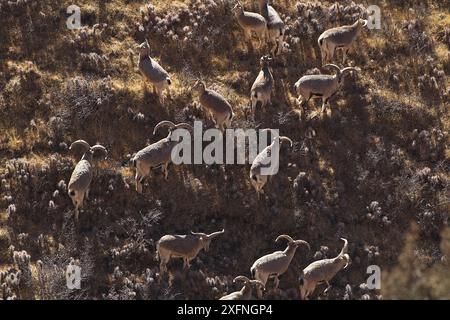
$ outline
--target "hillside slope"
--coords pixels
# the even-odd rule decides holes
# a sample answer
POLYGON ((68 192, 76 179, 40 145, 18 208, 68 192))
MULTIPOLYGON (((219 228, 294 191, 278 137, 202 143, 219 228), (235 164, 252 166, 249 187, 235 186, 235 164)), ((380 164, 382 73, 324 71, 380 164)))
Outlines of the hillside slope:
MULTIPOLYGON (((254 122, 248 115, 250 88, 259 71, 259 58, 268 51, 248 48, 236 19, 231 15, 232 2, 218 0, 154 1, 76 1, 81 10, 82 30, 68 30, 66 24, 68 1, 0 0, 0 270, 11 274, 21 269, 20 284, 0 293, 0 299, 14 296, 21 299, 101 298, 112 299, 216 299, 238 288, 231 281, 238 275, 250 276, 250 266, 259 256, 284 248, 285 244, 273 242, 282 233, 311 243, 310 253, 300 246, 287 273, 280 277, 280 293, 266 293, 266 298, 297 299, 299 271, 314 260, 335 256, 341 249, 340 237, 348 238, 352 264, 333 279, 331 291, 323 295, 324 284, 318 288, 313 298, 325 299, 398 298, 449 298, 448 267, 449 164, 450 40, 449 1, 373 1, 382 8, 382 30, 364 30, 350 54, 348 64, 360 67, 361 71, 346 77, 342 89, 331 99, 332 111, 322 116, 319 101, 311 101, 305 113, 297 106, 293 85, 303 74, 322 72, 317 38, 325 29, 354 22, 369 4, 364 1, 340 1, 341 11, 336 13, 330 1, 313 2, 272 1, 286 23, 286 46, 271 68, 276 82, 273 104, 260 112, 254 122), (232 125, 236 128, 276 128, 295 142, 292 149, 282 147, 279 173, 267 184, 265 195, 259 201, 248 179, 249 165, 171 165, 167 182, 159 170, 144 184, 144 195, 137 194, 129 160, 136 151, 164 136, 164 131, 152 136, 154 125, 163 120, 190 122, 207 118, 190 89, 197 77, 224 95, 233 106, 236 116, 232 125), (201 252, 189 271, 182 271, 182 261, 174 260, 169 264, 169 278, 160 279, 154 243, 164 234, 184 234, 194 231, 212 232, 224 228, 227 233, 213 242, 208 253, 201 252), (80 215, 80 225, 74 225, 72 204, 66 189, 72 170, 82 154, 67 147, 78 139, 101 143, 110 151, 107 161, 96 161, 90 197, 80 215), (174 82, 170 94, 162 105, 137 69, 138 45, 148 38, 152 54, 167 70, 174 82), (63 272, 73 257, 83 270, 82 290, 67 291, 63 272), (379 265, 383 273, 382 291, 369 291, 365 286, 368 265, 379 265), (407 290, 412 281, 399 282, 399 274, 413 274, 417 267, 432 281, 421 280, 421 290, 407 290), (402 282, 402 291, 394 285, 402 282)), ((257 11, 256 1, 242 1, 247 10, 257 11)), ((214 125, 206 119, 205 127, 214 125)))

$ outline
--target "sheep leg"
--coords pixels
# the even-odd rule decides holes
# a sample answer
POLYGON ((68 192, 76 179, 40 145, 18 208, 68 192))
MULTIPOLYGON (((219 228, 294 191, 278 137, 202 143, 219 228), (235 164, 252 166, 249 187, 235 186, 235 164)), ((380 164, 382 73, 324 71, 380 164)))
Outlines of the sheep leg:
POLYGON ((141 194, 142 194, 143 189, 142 184, 142 180, 143 182, 144 177, 140 175, 138 171, 136 171, 135 179, 136 183, 136 191, 141 194))
POLYGON ((163 167, 163 172, 166 180, 168 180, 168 167, 169 163, 167 162, 166 162, 163 167))
POLYGON ((251 101, 251 107, 253 120, 255 120, 256 113, 256 109, 258 101, 258 97, 257 93, 253 94, 252 92, 251 101))
POLYGON ((327 58, 327 54, 326 49, 321 47, 320 49, 321 53, 322 61, 322 66, 326 64, 327 58))
POLYGON ((253 46, 251 38, 251 31, 245 30, 244 28, 244 37, 246 41, 248 46, 248 50, 251 51, 253 51, 253 46))
POLYGON ((89 195, 90 189, 88 188, 85 193, 85 197, 88 201, 89 199, 89 195))
POLYGON ((263 45, 264 39, 263 33, 259 33, 258 36, 259 42, 258 49, 261 49, 263 45))
POLYGON ((164 256, 159 256, 161 257, 160 268, 160 274, 163 275, 167 270, 167 264, 170 258, 170 256, 167 260, 164 256))
POLYGON ((275 276, 274 281, 274 291, 276 292, 278 289, 279 284, 280 280, 279 280, 278 276, 275 276))
MULTIPOLYGON (((269 275, 259 273, 257 270, 255 274, 255 279, 258 280, 259 280, 263 283, 264 287, 264 289, 267 282, 268 276, 269 275)), ((260 286, 257 286, 256 291, 257 289, 257 296, 260 300, 262 297, 262 290, 260 286)))
POLYGON ((324 294, 329 293, 327 292, 331 289, 331 285, 330 284, 326 279, 325 282, 327 284, 327 288, 324 290, 324 294))
POLYGON ((324 98, 322 101, 322 110, 321 108, 322 113, 325 113, 326 111, 326 105, 328 101, 329 100, 324 98))
POLYGON ((343 64, 345 64, 347 57, 348 51, 349 53, 349 48, 343 48, 343 64))
POLYGON ((278 38, 277 45, 277 55, 281 54, 282 52, 283 45, 284 41, 283 36, 281 36, 278 38))
POLYGON ((183 258, 184 262, 183 266, 183 270, 184 268, 185 270, 190 268, 190 262, 188 258, 183 258))

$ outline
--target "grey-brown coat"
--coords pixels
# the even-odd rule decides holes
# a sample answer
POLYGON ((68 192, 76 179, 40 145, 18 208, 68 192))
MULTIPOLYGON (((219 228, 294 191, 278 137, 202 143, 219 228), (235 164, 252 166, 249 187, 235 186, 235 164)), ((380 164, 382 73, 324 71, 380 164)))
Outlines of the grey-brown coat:
POLYGON ((339 255, 334 258, 330 259, 324 259, 316 261, 304 268, 300 277, 299 282, 300 295, 302 299, 306 299, 314 292, 316 285, 322 282, 326 283, 328 287, 325 291, 326 292, 331 288, 329 281, 341 270, 347 268, 350 262, 350 258, 348 254, 348 241, 343 238, 340 239, 344 241, 344 245, 339 255))
POLYGON ((145 178, 150 175, 152 169, 162 166, 166 180, 168 177, 168 171, 167 169, 169 164, 172 160, 172 149, 179 143, 171 139, 172 132, 176 129, 182 128, 187 129, 192 129, 192 126, 186 123, 181 123, 176 125, 172 122, 168 121, 162 121, 156 125, 153 132, 154 135, 158 129, 165 126, 169 127, 169 131, 168 136, 138 151, 131 160, 132 166, 136 168, 136 173, 135 177, 136 185, 136 191, 142 194, 142 184, 145 178))
POLYGON ((169 88, 172 82, 169 75, 165 69, 155 60, 149 56, 150 52, 150 47, 147 40, 139 46, 139 61, 138 66, 140 71, 153 86, 153 89, 160 99, 161 98, 164 90, 169 88))
MULTIPOLYGON (((278 277, 286 272, 293 258, 297 248, 301 245, 304 245, 310 248, 309 244, 303 240, 293 240, 290 236, 286 235, 281 235, 276 238, 275 243, 282 239, 288 240, 288 245, 284 251, 277 251, 266 255, 256 260, 252 266, 250 270, 255 280, 260 280, 265 286, 269 277, 274 275, 275 279, 275 289, 277 289, 279 282, 278 277)), ((261 292, 258 290, 258 296, 261 297, 261 292)))
POLYGON ((367 24, 369 22, 366 20, 360 19, 353 24, 329 29, 322 33, 319 38, 318 41, 322 57, 322 64, 326 63, 331 62, 337 49, 342 49, 344 54, 343 55, 343 63, 345 63, 348 52, 351 46, 355 41, 362 30, 367 24))
POLYGON ((194 259, 203 248, 207 252, 209 249, 210 244, 213 239, 225 232, 224 228, 223 230, 209 234, 192 232, 188 235, 166 235, 160 238, 160 239, 157 243, 157 255, 160 261, 160 273, 163 274, 166 270, 166 266, 171 258, 183 258, 185 269, 190 267, 190 261, 194 259))
POLYGON ((258 2, 260 13, 266 20, 267 24, 267 30, 268 40, 274 43, 274 47, 270 50, 272 55, 276 55, 280 54, 283 46, 283 41, 285 30, 285 26, 283 21, 277 11, 269 4, 269 0, 258 0, 258 2))
POLYGON ((82 140, 77 140, 71 144, 69 150, 72 150, 75 146, 79 145, 83 147, 85 151, 81 159, 77 164, 74 169, 68 184, 68 193, 72 200, 73 204, 75 207, 75 220, 78 221, 79 212, 79 208, 83 207, 84 197, 88 198, 89 194, 90 186, 92 179, 93 175, 92 168, 92 162, 93 156, 96 151, 101 151, 105 153, 105 157, 106 159, 107 152, 106 148, 101 145, 95 145, 91 147, 86 141, 82 140))
POLYGON ((268 104, 271 104, 271 96, 274 86, 274 80, 271 72, 269 67, 272 59, 269 55, 265 55, 260 58, 260 63, 261 69, 251 88, 251 111, 254 119, 258 102, 260 103, 260 107, 263 108, 268 104))
POLYGON ((226 128, 231 127, 231 122, 234 116, 234 113, 230 103, 220 94, 213 90, 207 89, 205 84, 203 81, 197 80, 192 89, 198 93, 201 106, 208 112, 216 127, 222 131, 226 128))
MULTIPOLYGON (((277 173, 279 166, 279 158, 280 144, 284 141, 289 142, 292 148, 293 143, 291 139, 285 136, 274 136, 272 140, 271 144, 261 151, 255 158, 252 163, 250 170, 250 180, 257 193, 258 197, 260 197, 260 194, 264 193, 263 188, 267 182, 269 177, 277 173)), ((265 129, 262 131, 271 131, 271 129, 265 129)))
POLYGON ((253 31, 257 34, 259 41, 259 47, 261 47, 265 39, 267 31, 267 23, 265 18, 261 14, 245 11, 244 12, 244 8, 239 1, 233 9, 236 18, 239 24, 243 30, 246 39, 251 42, 251 35, 253 31))
POLYGON ((326 112, 326 107, 329 103, 329 99, 338 91, 341 86, 345 73, 351 71, 358 71, 358 69, 353 67, 349 67, 342 69, 333 64, 328 64, 323 67, 331 67, 338 72, 334 75, 305 75, 296 82, 294 86, 295 90, 298 95, 297 102, 305 107, 311 98, 322 98, 322 112, 326 112))

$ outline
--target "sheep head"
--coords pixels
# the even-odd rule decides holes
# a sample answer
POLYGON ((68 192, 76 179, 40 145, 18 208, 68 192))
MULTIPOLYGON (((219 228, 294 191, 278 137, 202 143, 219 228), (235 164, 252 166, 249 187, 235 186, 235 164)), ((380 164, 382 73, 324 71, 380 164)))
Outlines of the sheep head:
POLYGON ((212 240, 225 232, 224 228, 223 230, 209 234, 201 233, 196 233, 191 231, 191 234, 197 237, 198 237, 199 240, 202 247, 205 251, 206 252, 208 252, 211 241, 212 240))
POLYGON ((153 135, 155 135, 158 129, 162 127, 168 127, 169 133, 169 138, 173 130, 181 128, 190 129, 192 130, 193 129, 191 125, 187 123, 182 123, 175 125, 173 122, 166 120, 158 123, 155 127, 153 133, 153 135))
POLYGON ((265 67, 269 66, 273 60, 273 58, 269 55, 265 55, 260 58, 260 65, 262 68, 265 67))
POLYGON ((234 14, 242 13, 244 11, 243 4, 242 6, 241 2, 238 1, 234 7, 233 6, 232 12, 236 13, 234 14))
POLYGON ((235 283, 238 281, 242 281, 244 282, 244 286, 250 285, 254 285, 258 286, 262 289, 265 289, 265 287, 263 283, 259 280, 251 280, 245 276, 237 276, 237 277, 233 279, 233 283, 235 283))
POLYGON ((148 56, 150 52, 150 47, 147 39, 142 43, 138 46, 137 50, 138 49, 141 56, 148 56))
POLYGON ((276 242, 281 241, 279 240, 284 239, 288 240, 288 246, 296 248, 301 245, 303 245, 307 246, 308 250, 310 250, 310 246, 309 243, 303 240, 295 240, 291 237, 287 235, 283 234, 278 236, 275 241, 276 242))
POLYGON ((202 80, 198 79, 194 84, 190 90, 201 94, 202 93, 206 90, 206 85, 202 80))
POLYGON ((84 150, 83 151, 83 155, 82 160, 86 160, 90 162, 92 161, 93 154, 97 151, 102 151, 105 155, 105 160, 107 156, 107 150, 104 146, 97 144, 91 147, 85 140, 77 140, 70 145, 69 150, 71 150, 76 146, 82 146, 84 150))
POLYGON ((357 71, 361 70, 355 67, 348 67, 341 69, 336 65, 334 64, 328 64, 323 67, 330 67, 335 70, 337 71, 336 76, 338 80, 339 85, 340 84, 342 83, 343 75, 350 71, 357 71))

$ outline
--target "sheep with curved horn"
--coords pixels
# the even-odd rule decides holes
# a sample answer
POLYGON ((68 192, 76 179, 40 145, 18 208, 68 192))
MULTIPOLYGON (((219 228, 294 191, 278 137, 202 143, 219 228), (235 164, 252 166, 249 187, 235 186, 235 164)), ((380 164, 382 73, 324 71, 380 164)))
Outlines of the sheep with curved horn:
POLYGON ((277 11, 272 7, 274 6, 269 5, 269 0, 258 0, 258 4, 261 15, 266 19, 267 23, 267 35, 269 41, 275 43, 274 47, 271 50, 271 54, 275 56, 281 53, 282 48, 283 44, 283 39, 285 31, 285 26, 283 21, 277 11))
POLYGON ((267 104, 271 104, 271 95, 273 90, 274 84, 274 79, 270 70, 269 66, 273 59, 269 55, 265 55, 260 58, 260 63, 261 69, 258 75, 251 88, 251 112, 254 119, 257 105, 259 104, 261 108, 264 108, 267 104))
POLYGON ((68 192, 70 196, 75 207, 75 220, 78 221, 79 209, 83 206, 84 198, 88 199, 90 189, 90 185, 92 180, 93 175, 92 168, 92 162, 93 156, 96 151, 101 151, 105 153, 105 160, 107 155, 107 149, 103 146, 98 144, 91 147, 86 141, 82 140, 78 140, 73 142, 69 148, 70 151, 76 146, 82 146, 85 151, 80 161, 78 162, 73 171, 68 185, 68 192))
POLYGON ((160 274, 163 274, 166 270, 166 266, 171 258, 183 258, 184 262, 184 268, 186 269, 190 267, 190 263, 203 248, 206 253, 209 249, 210 244, 213 239, 225 232, 224 228, 223 230, 209 234, 203 233, 196 233, 191 231, 191 234, 185 235, 166 235, 160 238, 160 239, 157 243, 157 255, 160 261, 160 274))
POLYGON ((331 288, 329 281, 341 270, 347 268, 350 262, 350 258, 348 254, 348 243, 347 239, 341 238, 342 241, 344 241, 344 245, 339 255, 331 259, 324 259, 316 261, 310 264, 305 268, 303 270, 299 280, 300 295, 302 299, 307 299, 314 292, 316 285, 324 281, 328 286, 325 293, 331 288))
POLYGON ((222 95, 215 91, 210 89, 207 89, 205 84, 202 80, 197 80, 193 86, 192 90, 197 92, 199 96, 199 100, 202 107, 208 112, 216 127, 223 132, 227 128, 231 127, 231 122, 234 117, 234 113, 231 105, 222 95))
POLYGON ((155 134, 159 128, 168 127, 169 131, 168 136, 138 151, 131 160, 131 164, 136 170, 135 180, 136 182, 136 191, 142 194, 142 184, 145 178, 151 173, 152 169, 162 166, 165 178, 168 179, 168 165, 172 160, 171 156, 172 150, 178 143, 177 141, 172 141, 171 138, 172 132, 176 129, 184 128, 185 129, 192 129, 192 125, 185 123, 181 123, 176 125, 170 121, 161 121, 154 128, 153 134, 155 134))
MULTIPOLYGON (((278 277, 286 272, 293 258, 298 246, 303 245, 307 246, 309 251, 310 247, 307 241, 301 240, 295 240, 291 237, 285 234, 277 237, 275 241, 276 243, 282 239, 286 239, 288 241, 288 245, 284 251, 277 251, 266 255, 256 260, 252 266, 250 270, 252 275, 254 279, 261 281, 265 286, 269 277, 271 276, 275 276, 275 291, 278 287, 279 281, 278 277)), ((258 289, 258 296, 261 297, 261 293, 258 289)))
POLYGON ((322 112, 326 112, 326 105, 329 104, 329 99, 338 91, 342 84, 344 75, 350 71, 359 71, 359 69, 354 67, 348 67, 341 69, 336 65, 332 64, 328 64, 323 67, 331 67, 338 72, 334 75, 326 75, 322 74, 316 75, 305 75, 296 82, 294 86, 295 90, 298 95, 298 103, 304 107, 305 107, 311 98, 322 98, 322 112))
POLYGON ((234 283, 238 281, 243 281, 244 283, 243 287, 238 291, 233 292, 222 297, 218 300, 250 300, 252 295, 252 288, 255 284, 255 286, 259 286, 260 288, 264 288, 264 285, 261 281, 257 280, 251 280, 244 276, 238 276, 233 280, 233 284, 234 283))
POLYGON ((154 92, 162 102, 163 98, 162 95, 164 90, 169 88, 172 83, 171 79, 169 75, 165 69, 155 60, 149 56, 150 52, 150 46, 147 40, 138 46, 139 52, 139 61, 138 66, 140 71, 152 85, 154 92))
POLYGON ((322 57, 322 64, 329 62, 331 62, 337 49, 342 49, 344 54, 343 55, 343 64, 345 63, 347 56, 349 50, 352 44, 353 44, 364 27, 367 26, 368 21, 366 20, 360 19, 351 25, 342 26, 330 29, 322 33, 318 39, 318 42, 320 49, 322 57))
MULTIPOLYGON (((272 139, 271 144, 261 151, 255 158, 252 163, 250 170, 250 180, 257 193, 258 197, 260 197, 260 194, 264 193, 263 188, 266 184, 269 177, 274 175, 277 172, 279 164, 279 159, 280 143, 285 141, 289 142, 291 147, 294 145, 291 139, 285 136, 280 136, 276 135, 272 139)), ((260 132, 268 131, 275 132, 271 129, 265 129, 260 132)))

